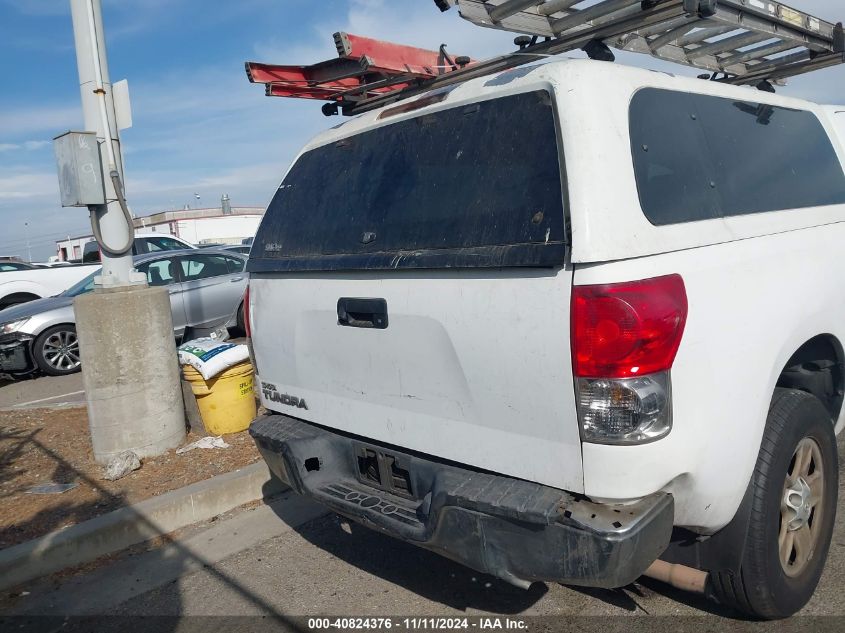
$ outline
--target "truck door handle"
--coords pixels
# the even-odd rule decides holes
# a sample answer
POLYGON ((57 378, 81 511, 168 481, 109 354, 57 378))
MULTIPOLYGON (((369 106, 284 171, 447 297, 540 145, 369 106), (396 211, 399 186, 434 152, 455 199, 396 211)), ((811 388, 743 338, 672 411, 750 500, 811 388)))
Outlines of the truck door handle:
POLYGON ((384 329, 388 328, 388 316, 386 299, 380 298, 339 298, 337 304, 338 324, 343 326, 363 328, 384 329))
POLYGON ((239 277, 235 277, 230 280, 230 283, 234 283, 242 281, 244 279, 243 276, 237 276, 239 277))

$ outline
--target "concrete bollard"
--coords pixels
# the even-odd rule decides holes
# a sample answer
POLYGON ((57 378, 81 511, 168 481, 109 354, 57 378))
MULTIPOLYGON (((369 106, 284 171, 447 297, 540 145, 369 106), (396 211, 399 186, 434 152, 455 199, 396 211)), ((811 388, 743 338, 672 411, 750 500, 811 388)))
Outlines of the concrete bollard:
POLYGON ((74 302, 84 385, 88 407, 89 423, 95 460, 103 465, 122 451, 132 450, 141 458, 158 455, 182 444, 186 436, 184 410, 169 296, 166 288, 137 286, 102 289, 78 296, 74 302))

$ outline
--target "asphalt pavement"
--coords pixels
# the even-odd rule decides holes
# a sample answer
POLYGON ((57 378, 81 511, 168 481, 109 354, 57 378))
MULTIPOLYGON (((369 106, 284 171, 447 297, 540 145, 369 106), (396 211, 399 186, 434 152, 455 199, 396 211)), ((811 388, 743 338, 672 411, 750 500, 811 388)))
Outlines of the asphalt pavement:
MULTIPOLYGON (((13 409, 48 408, 61 408, 71 406, 85 406, 85 397, 82 374, 76 373, 66 376, 55 377, 36 374, 31 377, 14 380, 0 377, 0 411, 13 409)), ((228 340, 233 343, 242 343, 246 340, 235 330, 231 330, 232 337, 228 340)))
MULTIPOLYGON (((455 616, 492 614, 522 618, 545 617, 544 621, 602 622, 610 616, 643 616, 625 621, 624 631, 647 631, 668 626, 663 616, 693 616, 672 621, 700 624, 711 631, 736 630, 738 625, 747 626, 733 613, 697 595, 685 593, 647 578, 618 590, 589 589, 538 583, 526 591, 474 571, 441 557, 346 521, 291 493, 270 505, 250 509, 197 528, 160 548, 112 562, 89 573, 34 582, 1 609, 7 613, 131 616, 262 616, 283 619, 298 616, 455 616)), ((845 614, 845 529, 839 520, 823 579, 812 601, 793 624, 821 630, 839 630, 845 614), (836 618, 811 619, 806 616, 840 616, 836 618)), ((226 631, 255 630, 256 618, 227 620, 226 631)), ((783 623, 753 625, 753 630, 783 630, 783 623)), ((845 477, 840 476, 839 505, 845 504, 845 477)), ((702 630, 699 626, 686 629, 671 625, 678 630, 702 630)))
POLYGON ((32 408, 59 408, 65 406, 81 406, 85 405, 84 391, 81 372, 65 376, 55 377, 43 376, 12 381, 0 378, 0 410, 32 408))

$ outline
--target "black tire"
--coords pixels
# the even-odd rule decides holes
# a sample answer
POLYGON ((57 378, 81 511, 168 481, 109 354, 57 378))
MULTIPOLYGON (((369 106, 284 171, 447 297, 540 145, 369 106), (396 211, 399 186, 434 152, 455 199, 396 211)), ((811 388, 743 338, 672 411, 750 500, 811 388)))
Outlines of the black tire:
POLYGON ((79 346, 75 326, 71 324, 63 324, 49 328, 36 338, 33 344, 33 357, 39 369, 45 374, 52 376, 59 376, 72 374, 80 371, 81 367, 79 352, 79 346))
POLYGON ((822 573, 831 541, 836 510, 838 485, 838 456, 832 420, 828 412, 816 397, 801 391, 778 388, 775 392, 769 411, 761 447, 752 477, 752 503, 743 556, 738 574, 719 572, 711 574, 712 589, 717 600, 755 618, 774 619, 789 617, 804 607, 814 593, 822 573), (799 506, 810 515, 802 520, 797 509, 785 505, 788 498, 791 503, 805 498, 794 492, 787 493, 787 486, 804 490, 808 480, 815 486, 808 502, 799 506), (806 477, 797 471, 806 460, 808 473, 806 477), (798 532, 803 530, 812 535, 799 538, 798 532), (820 499, 810 510, 814 494, 820 499), (798 543, 804 543, 803 552, 799 554, 798 543), (821 475, 813 477, 820 467, 821 475))
POLYGON ((32 301, 41 298, 36 295, 25 293, 19 293, 7 296, 0 300, 0 310, 32 301))

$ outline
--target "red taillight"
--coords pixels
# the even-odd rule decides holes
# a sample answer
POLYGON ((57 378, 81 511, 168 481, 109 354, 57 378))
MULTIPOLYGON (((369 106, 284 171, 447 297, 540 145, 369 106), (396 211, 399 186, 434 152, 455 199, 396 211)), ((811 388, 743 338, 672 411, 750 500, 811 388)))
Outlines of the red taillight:
POLYGON ((678 274, 624 283, 581 286, 573 287, 571 317, 574 374, 579 377, 627 378, 671 369, 681 340, 687 315, 687 300, 683 280, 678 274))
POLYGON ((250 288, 248 284, 244 296, 243 305, 244 307, 243 312, 244 326, 245 330, 245 334, 247 338, 251 338, 250 310, 250 288))

